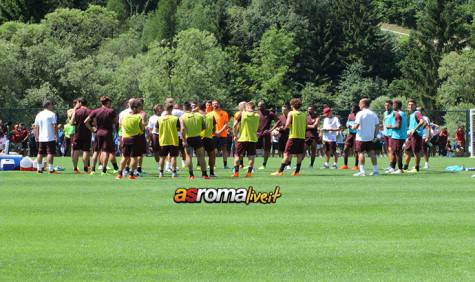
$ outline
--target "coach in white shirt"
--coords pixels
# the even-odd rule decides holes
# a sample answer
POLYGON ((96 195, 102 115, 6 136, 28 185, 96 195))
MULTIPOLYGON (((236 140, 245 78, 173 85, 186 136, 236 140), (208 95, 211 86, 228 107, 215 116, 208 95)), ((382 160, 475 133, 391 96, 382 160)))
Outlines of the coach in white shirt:
POLYGON ((58 139, 57 124, 57 119, 56 115, 53 111, 53 103, 50 101, 44 101, 43 106, 44 110, 38 113, 35 119, 35 130, 37 131, 38 141, 37 169, 38 173, 42 173, 43 169, 43 156, 47 155, 49 173, 55 173, 53 165, 54 156, 56 152, 56 143, 58 139))
POLYGON ((373 171, 371 175, 375 176, 378 175, 378 171, 377 160, 375 152, 375 142, 379 129, 379 120, 376 114, 372 111, 367 108, 369 108, 370 100, 365 98, 360 100, 359 105, 361 111, 357 113, 353 127, 354 130, 357 130, 355 141, 355 150, 358 154, 359 162, 359 168, 360 172, 355 174, 354 176, 365 176, 365 170, 364 166, 365 162, 365 151, 371 159, 373 166, 373 171))
POLYGON ((341 124, 338 117, 332 115, 331 108, 327 107, 323 109, 323 114, 324 118, 323 123, 323 127, 321 130, 323 133, 323 147, 325 156, 324 157, 324 164, 323 168, 328 169, 329 167, 329 161, 331 156, 333 156, 333 163, 332 168, 337 169, 338 156, 336 152, 336 140, 337 134, 341 129, 341 124))

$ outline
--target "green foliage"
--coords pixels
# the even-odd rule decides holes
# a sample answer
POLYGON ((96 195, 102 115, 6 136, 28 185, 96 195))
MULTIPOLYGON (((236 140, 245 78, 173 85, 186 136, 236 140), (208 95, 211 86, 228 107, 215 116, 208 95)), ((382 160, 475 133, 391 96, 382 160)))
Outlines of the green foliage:
POLYGON ((443 81, 438 90, 438 96, 437 96, 439 104, 443 107, 447 105, 458 105, 461 103, 466 103, 475 104, 475 51, 472 49, 460 53, 452 52, 445 56, 441 62, 441 65, 439 69, 439 78, 443 81))
POLYGON ((417 17, 420 12, 424 9, 424 1, 420 0, 376 0, 377 5, 383 17, 386 22, 400 25, 405 26, 411 28, 416 28, 417 22, 417 17))
POLYGON ((458 127, 467 125, 466 124, 466 110, 473 109, 475 108, 475 103, 459 103, 448 108, 449 111, 444 115, 445 126, 448 130, 450 135, 454 135, 458 127))
POLYGON ((318 112, 319 111, 323 110, 323 106, 326 105, 333 107, 335 106, 335 103, 331 93, 329 84, 324 84, 316 86, 312 83, 308 83, 300 92, 302 100, 303 105, 308 106, 315 106, 318 112))
POLYGON ((296 55, 298 54, 299 49, 294 42, 294 34, 282 29, 278 29, 273 27, 264 34, 259 44, 251 53, 251 64, 249 64, 247 69, 249 76, 252 80, 251 92, 256 93, 256 99, 265 101, 270 105, 280 105, 292 97, 291 86, 286 83, 286 77, 294 71, 292 64, 296 55))
POLYGON ((364 65, 360 63, 356 63, 351 65, 350 65, 348 69, 344 71, 340 82, 336 87, 336 94, 334 98, 335 106, 339 109, 347 109, 351 108, 352 104, 363 98, 375 99, 380 96, 385 95, 387 90, 387 82, 379 78, 373 79, 365 76, 366 71, 364 65))
POLYGON ((170 41, 175 34, 176 26, 176 22, 175 15, 177 7, 177 0, 163 0, 159 2, 157 9, 154 12, 150 14, 144 27, 143 36, 144 43, 147 47, 151 42, 156 41, 161 42, 162 40, 166 40, 170 41))

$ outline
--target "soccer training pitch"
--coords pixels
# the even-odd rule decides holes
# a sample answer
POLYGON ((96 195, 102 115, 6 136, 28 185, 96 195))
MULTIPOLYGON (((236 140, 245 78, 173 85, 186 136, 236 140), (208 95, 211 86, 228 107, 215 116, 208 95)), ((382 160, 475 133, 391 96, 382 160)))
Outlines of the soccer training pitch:
MULTIPOLYGON (((440 281, 475 280, 475 179, 470 177, 473 173, 444 173, 444 168, 449 165, 475 166, 475 159, 438 158, 432 159, 430 171, 412 175, 368 177, 352 177, 352 171, 308 169, 308 159, 304 161, 301 177, 291 177, 287 170, 285 177, 272 177, 268 174, 278 167, 279 159, 272 159, 266 171, 259 171, 250 179, 232 179, 230 170, 217 169, 218 179, 189 181, 182 170, 178 179, 158 179, 155 162, 149 157, 144 167, 147 174, 135 181, 117 180, 112 176, 73 175, 69 157, 55 161, 67 168, 60 176, 25 172, 0 172, 0 281, 15 281, 166 280, 371 280, 440 281), (177 187, 246 187, 250 185, 262 192, 274 190, 275 185, 280 185, 282 195, 275 204, 177 204, 172 200, 177 187)), ((380 169, 388 164, 382 161, 380 169)))

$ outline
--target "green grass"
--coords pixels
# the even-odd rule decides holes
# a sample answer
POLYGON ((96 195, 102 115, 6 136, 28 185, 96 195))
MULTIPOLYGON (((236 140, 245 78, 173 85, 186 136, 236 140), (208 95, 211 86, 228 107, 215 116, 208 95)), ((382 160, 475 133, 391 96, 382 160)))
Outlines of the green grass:
MULTIPOLYGON (((197 180, 192 184, 184 177, 177 179, 158 179, 152 159, 145 160, 149 175, 134 182, 127 180, 117 181, 111 176, 71 175, 70 159, 59 159, 68 170, 61 175, 37 175, 33 173, 0 172, 0 281, 139 280, 383 280, 446 280, 475 280, 475 182, 470 173, 445 174, 443 170, 447 165, 462 164, 475 167, 475 159, 433 159, 431 171, 413 175, 354 178, 352 172, 304 168, 301 177, 270 178, 271 169, 260 171, 251 179, 231 179, 229 171, 218 170, 219 179, 207 181, 197 180), (259 191, 271 191, 277 183, 282 187, 282 196, 275 205, 196 204, 180 205, 173 203, 174 189, 183 186, 211 187, 252 185, 259 191)), ((269 166, 274 168, 279 164, 276 158, 269 166)))

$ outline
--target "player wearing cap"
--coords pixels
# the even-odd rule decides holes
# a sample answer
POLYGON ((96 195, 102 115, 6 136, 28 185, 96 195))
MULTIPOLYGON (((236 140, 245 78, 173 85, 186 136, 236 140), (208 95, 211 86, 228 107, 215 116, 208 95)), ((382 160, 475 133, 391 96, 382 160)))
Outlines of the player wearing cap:
POLYGON ((239 113, 237 117, 237 122, 235 126, 235 132, 239 132, 239 138, 236 136, 232 137, 237 141, 236 152, 234 164, 234 170, 233 177, 239 177, 239 164, 241 159, 243 159, 244 155, 247 155, 249 161, 248 170, 245 177, 251 177, 253 169, 254 164, 254 160, 256 153, 256 144, 258 141, 258 131, 260 123, 260 115, 255 112, 255 107, 254 102, 251 101, 246 103, 246 107, 245 111, 239 113))
POLYGON ((204 158, 204 152, 203 143, 200 135, 202 131, 206 128, 205 119, 200 113, 196 112, 192 112, 192 105, 188 102, 184 102, 184 114, 180 118, 180 125, 181 131, 183 138, 183 145, 185 150, 186 158, 186 166, 188 167, 190 180, 194 179, 192 159, 192 154, 194 149, 200 168, 202 172, 203 179, 209 179, 206 169, 206 164, 204 158))
POLYGON ((411 170, 406 172, 411 173, 415 173, 419 172, 420 166, 421 155, 420 154, 422 150, 423 142, 424 129, 426 124, 421 113, 416 109, 417 105, 416 100, 412 99, 408 101, 409 124, 409 133, 408 140, 410 146, 406 147, 405 158, 404 170, 408 170, 408 167, 411 159, 411 155, 414 155, 415 159, 415 167, 411 170))
POLYGON ((374 176, 378 175, 378 171, 377 160, 375 150, 375 143, 379 129, 379 120, 377 116, 373 111, 369 110, 370 100, 365 98, 360 100, 359 104, 360 110, 356 115, 355 122, 352 128, 357 131, 355 141, 355 150, 358 154, 359 162, 359 172, 353 175, 356 176, 365 176, 365 152, 370 157, 373 165, 373 171, 370 175, 374 176))
POLYGON ((292 155, 296 155, 297 159, 296 170, 291 174, 294 176, 299 176, 302 161, 305 155, 305 138, 307 123, 307 114, 300 111, 302 104, 301 100, 297 98, 293 98, 290 102, 292 109, 288 114, 285 127, 289 129, 289 138, 286 145, 284 153, 284 157, 280 167, 278 171, 271 174, 271 175, 276 176, 282 176, 285 168, 288 164, 292 155))
POLYGON ((325 159, 323 168, 327 169, 330 167, 329 164, 330 157, 333 156, 333 163, 332 168, 337 169, 338 156, 336 150, 336 138, 337 132, 341 130, 341 125, 338 117, 332 115, 332 111, 329 107, 325 107, 323 111, 324 118, 322 131, 323 133, 323 138, 324 158, 325 159))

